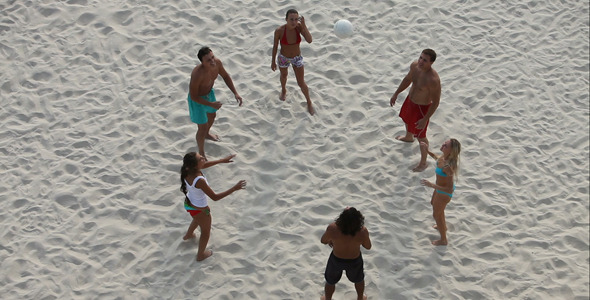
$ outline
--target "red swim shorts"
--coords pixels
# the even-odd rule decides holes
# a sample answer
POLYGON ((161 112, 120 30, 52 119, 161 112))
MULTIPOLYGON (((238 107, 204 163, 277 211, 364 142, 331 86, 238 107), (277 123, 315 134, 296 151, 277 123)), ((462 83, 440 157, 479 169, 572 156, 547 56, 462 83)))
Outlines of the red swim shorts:
POLYGON ((407 130, 411 133, 416 137, 421 138, 425 138, 429 121, 426 124, 424 128, 420 129, 416 129, 416 123, 426 115, 431 104, 425 105, 419 105, 412 102, 408 96, 405 100, 401 108, 399 115, 407 126, 407 130))

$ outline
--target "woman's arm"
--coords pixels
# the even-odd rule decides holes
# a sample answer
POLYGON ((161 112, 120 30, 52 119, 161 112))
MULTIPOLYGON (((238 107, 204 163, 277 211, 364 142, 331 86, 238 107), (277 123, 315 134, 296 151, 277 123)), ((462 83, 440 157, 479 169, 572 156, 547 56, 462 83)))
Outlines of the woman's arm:
POLYGON ((421 148, 426 150, 429 155, 436 160, 438 160, 439 156, 429 150, 429 145, 424 142, 420 142, 420 146, 421 148))
POLYGON ((195 187, 196 187, 202 190, 210 198, 214 201, 217 201, 222 199, 236 191, 242 189, 244 189, 246 185, 246 181, 245 180, 241 180, 232 187, 229 189, 225 191, 218 194, 214 192, 206 182, 205 180, 199 179, 196 184, 195 187))
POLYGON ((303 16, 300 16, 300 22, 299 20, 300 28, 300 32, 308 43, 312 43, 312 36, 307 27, 305 23, 305 20, 303 16))
POLYGON ((232 160, 236 155, 237 154, 233 154, 218 160, 204 162, 203 169, 208 168, 217 164, 222 163, 229 163, 234 161, 232 160))
POLYGON ((271 64, 271 68, 274 72, 276 69, 276 60, 280 38, 280 28, 282 27, 280 27, 275 30, 273 39, 272 58, 271 64))

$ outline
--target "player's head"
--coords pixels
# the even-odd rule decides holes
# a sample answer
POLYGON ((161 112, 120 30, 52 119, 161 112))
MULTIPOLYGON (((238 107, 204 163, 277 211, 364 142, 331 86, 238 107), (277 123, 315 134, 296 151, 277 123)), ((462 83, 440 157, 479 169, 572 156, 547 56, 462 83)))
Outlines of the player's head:
POLYGON ((198 58, 201 62, 203 61, 203 57, 207 55, 213 51, 208 47, 206 46, 204 47, 202 47, 198 52, 198 58))
POLYGON ((286 16, 285 17, 287 21, 289 19, 289 15, 292 14, 296 14, 296 17, 298 17, 298 15, 299 15, 297 10, 293 9, 289 9, 286 13, 286 16))
POLYGON ((422 52, 422 54, 428 55, 430 63, 434 63, 436 59, 436 55, 437 56, 435 51, 431 49, 424 49, 422 52))
POLYGON ((353 236, 363 228, 364 224, 364 216, 356 208, 352 207, 347 207, 338 217, 335 222, 340 231, 344 234, 353 236))

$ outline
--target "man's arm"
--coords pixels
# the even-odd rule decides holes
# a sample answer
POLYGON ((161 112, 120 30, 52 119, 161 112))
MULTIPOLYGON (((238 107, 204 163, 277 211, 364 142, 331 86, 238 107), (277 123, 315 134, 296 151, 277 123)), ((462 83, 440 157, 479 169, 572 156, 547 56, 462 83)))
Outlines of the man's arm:
POLYGON ((408 73, 404 78, 400 84, 398 88, 393 95, 390 100, 390 104, 392 107, 395 103, 399 94, 400 93, 404 91, 407 87, 409 87, 412 82, 412 78, 413 68, 414 62, 410 65, 410 69, 408 73))
POLYGON ((332 228, 335 224, 333 223, 329 225, 328 226, 325 232, 322 236, 321 239, 321 243, 330 245, 332 248, 331 236, 332 228))
POLYGON ((199 88, 201 84, 203 79, 203 75, 195 68, 192 73, 190 82, 189 87, 189 92, 191 100, 203 105, 207 106, 211 106, 211 102, 208 101, 199 95, 199 88))
POLYGON ((432 95, 431 99, 432 102, 425 116, 416 123, 416 128, 419 129, 423 129, 430 118, 434 113, 438 107, 440 102, 441 89, 440 80, 436 80, 434 84, 433 82, 432 95))
POLYGON ((367 231, 366 227, 363 227, 363 231, 364 239, 362 243, 362 245, 365 249, 369 250, 372 248, 372 244, 370 239, 368 229, 367 231))
POLYGON ((235 88, 232 80, 230 75, 229 74, 224 68, 220 60, 218 59, 217 58, 217 63, 219 70, 219 74, 223 79, 225 83, 235 96, 235 98, 241 107, 242 103, 242 97, 238 94, 236 89, 235 88))

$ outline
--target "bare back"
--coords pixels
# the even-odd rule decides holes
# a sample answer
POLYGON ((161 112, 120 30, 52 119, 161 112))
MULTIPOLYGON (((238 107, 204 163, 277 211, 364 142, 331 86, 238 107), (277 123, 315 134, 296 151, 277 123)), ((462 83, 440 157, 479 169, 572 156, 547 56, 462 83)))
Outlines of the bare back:
POLYGON ((433 102, 438 102, 440 99, 441 87, 439 75, 434 69, 430 68, 427 70, 420 69, 417 61, 411 63, 409 75, 412 83, 409 93, 409 97, 411 101, 419 105, 427 105, 433 102))
POLYGON ((337 226, 336 223, 331 223, 322 237, 321 242, 332 246, 334 255, 339 258, 346 259, 352 259, 357 258, 360 254, 360 247, 361 245, 367 249, 371 249, 371 242, 369 237, 369 233, 366 227, 363 226, 362 229, 353 236, 343 234, 337 226))

